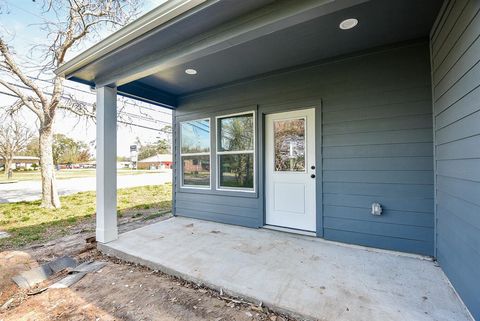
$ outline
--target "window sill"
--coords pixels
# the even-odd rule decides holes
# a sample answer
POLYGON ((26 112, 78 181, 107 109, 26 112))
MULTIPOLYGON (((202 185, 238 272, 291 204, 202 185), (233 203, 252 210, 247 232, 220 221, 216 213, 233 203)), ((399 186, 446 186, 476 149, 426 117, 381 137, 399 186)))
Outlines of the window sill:
POLYGON ((237 197, 252 198, 258 198, 258 191, 250 191, 228 190, 217 189, 199 188, 177 187, 176 192, 179 193, 203 194, 221 196, 237 197))

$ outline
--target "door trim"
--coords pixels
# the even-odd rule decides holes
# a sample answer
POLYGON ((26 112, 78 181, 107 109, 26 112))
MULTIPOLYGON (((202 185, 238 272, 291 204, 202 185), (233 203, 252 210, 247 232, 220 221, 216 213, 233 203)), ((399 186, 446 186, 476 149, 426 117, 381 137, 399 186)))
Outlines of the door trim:
POLYGON ((300 231, 307 231, 316 234, 317 230, 317 217, 318 213, 316 209, 317 204, 316 200, 317 196, 316 190, 317 184, 317 178, 314 178, 317 170, 316 153, 316 139, 315 120, 316 108, 310 107, 287 111, 276 111, 265 116, 264 137, 264 175, 265 179, 264 183, 265 225, 300 231), (304 169, 300 171, 275 171, 275 157, 273 154, 275 151, 275 136, 274 132, 275 124, 279 121, 297 120, 298 119, 303 119, 304 146, 305 150, 304 161, 304 169), (296 198, 286 202, 281 200, 285 200, 285 196, 277 195, 277 188, 281 188, 282 193, 289 193, 287 189, 296 187, 291 192, 299 193, 296 198), (278 208, 277 200, 285 204, 278 208), (291 207, 293 203, 299 202, 295 207, 296 211, 291 207), (301 214, 300 216, 294 215, 292 213, 301 214))
POLYGON ((322 110, 323 102, 321 98, 301 100, 294 102, 278 103, 258 104, 258 143, 258 165, 259 163, 258 173, 259 183, 258 188, 259 196, 261 200, 263 208, 263 217, 261 218, 259 226, 266 226, 266 209, 265 184, 265 116, 269 114, 280 112, 293 111, 303 109, 315 108, 315 142, 316 164, 317 169, 316 174, 317 178, 316 185, 316 217, 317 221, 316 228, 316 236, 320 238, 324 237, 323 200, 323 156, 322 147, 323 143, 322 126, 322 110))

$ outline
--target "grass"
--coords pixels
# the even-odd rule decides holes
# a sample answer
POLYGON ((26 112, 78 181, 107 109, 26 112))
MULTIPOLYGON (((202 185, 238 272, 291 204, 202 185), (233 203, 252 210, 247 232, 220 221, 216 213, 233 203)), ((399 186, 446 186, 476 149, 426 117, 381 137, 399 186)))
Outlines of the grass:
MULTIPOLYGON (((56 171, 56 178, 59 179, 80 178, 85 177, 95 177, 95 169, 65 169, 56 171)), ((40 171, 38 170, 36 171, 22 171, 14 172, 11 181, 39 180, 40 180, 40 171)), ((148 173, 157 173, 162 171, 148 170, 139 170, 121 169, 117 171, 117 175, 136 175, 148 173)), ((0 183, 9 181, 4 173, 5 172, 0 172, 0 183)))
MULTIPOLYGON (((83 192, 77 194, 61 197, 62 207, 58 209, 46 209, 40 207, 40 201, 0 204, 0 230, 10 233, 12 237, 0 239, 0 250, 22 247, 28 245, 45 242, 69 234, 75 227, 84 226, 93 229, 93 225, 95 213, 95 192, 83 192)), ((118 216, 143 217, 143 219, 151 219, 168 213, 171 209, 172 189, 171 184, 158 185, 119 189, 117 195, 117 210, 118 216)))

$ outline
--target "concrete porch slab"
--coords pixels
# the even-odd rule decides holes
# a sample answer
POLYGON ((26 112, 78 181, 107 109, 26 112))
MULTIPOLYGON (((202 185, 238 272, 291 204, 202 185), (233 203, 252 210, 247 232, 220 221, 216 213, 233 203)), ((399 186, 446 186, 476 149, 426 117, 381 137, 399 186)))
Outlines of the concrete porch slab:
POLYGON ((442 271, 433 262, 416 257, 341 245, 316 238, 263 229, 252 229, 185 218, 176 217, 122 234, 118 240, 98 246, 103 252, 208 286, 256 302, 260 301, 278 311, 302 318, 324 320, 357 320, 452 321, 462 321, 471 320, 467 312, 442 271))

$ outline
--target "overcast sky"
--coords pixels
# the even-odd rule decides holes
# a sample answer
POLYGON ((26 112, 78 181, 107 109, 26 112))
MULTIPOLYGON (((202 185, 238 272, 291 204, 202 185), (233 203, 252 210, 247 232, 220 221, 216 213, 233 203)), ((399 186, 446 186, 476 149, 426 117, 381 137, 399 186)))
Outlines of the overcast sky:
MULTIPOLYGON (((33 46, 45 42, 46 35, 39 25, 52 17, 42 13, 42 1, 22 0, 0 0, 0 5, 8 10, 0 13, 0 31, 8 42, 13 48, 17 59, 21 59, 24 64, 32 60, 40 59, 34 55, 28 54, 33 46)), ((89 143, 95 140, 95 128, 93 124, 86 122, 67 114, 59 113, 54 128, 55 132, 64 134, 89 143)), ((152 128, 160 128, 164 125, 171 122, 171 112, 167 109, 141 103, 142 108, 127 102, 126 109, 127 113, 134 115, 140 114, 140 108, 143 115, 141 119, 135 118, 130 118, 136 125, 152 128)), ((129 146, 136 141, 136 137, 140 137, 142 142, 154 142, 159 135, 157 131, 136 126, 127 126, 120 124, 117 135, 117 155, 122 156, 129 156, 129 146)), ((81 100, 91 103, 95 102, 95 95, 88 86, 66 81, 66 92, 74 92, 81 100)), ((167 0, 144 0, 141 14, 146 13, 167 0)), ((20 116, 33 128, 37 126, 33 113, 25 110, 20 116)), ((0 86, 0 106, 4 106, 14 102, 14 98, 1 93, 7 91, 0 86)), ((101 39, 96 39, 94 41, 84 44, 79 48, 71 52, 67 58, 70 59, 101 39)), ((103 30, 101 38, 110 35, 114 30, 103 30)))

